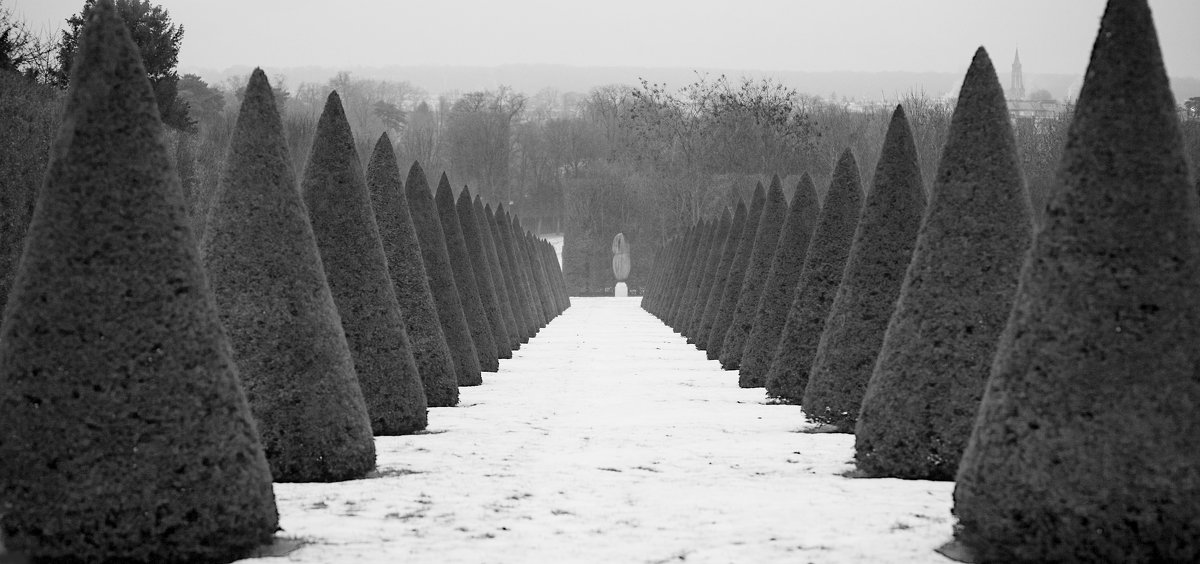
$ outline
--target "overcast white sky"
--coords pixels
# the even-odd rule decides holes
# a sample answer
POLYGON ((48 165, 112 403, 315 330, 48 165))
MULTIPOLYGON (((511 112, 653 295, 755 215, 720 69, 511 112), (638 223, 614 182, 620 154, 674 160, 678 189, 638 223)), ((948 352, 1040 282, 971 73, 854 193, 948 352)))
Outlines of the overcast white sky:
MULTIPOLYGON (((551 63, 584 66, 625 66, 827 71, 963 71, 977 45, 985 45, 996 61, 1009 61, 1014 48, 1019 47, 1026 72, 1083 74, 1105 0, 642 0, 422 0, 418 2, 387 0, 160 0, 174 21, 186 27, 179 65, 186 69, 222 69, 237 65, 273 68, 303 66, 345 67, 399 65, 496 65, 512 63, 551 63)), ((1151 0, 1169 74, 1200 78, 1200 0, 1151 0)), ((82 6, 82 0, 1 0, 37 29, 57 28, 82 6)))

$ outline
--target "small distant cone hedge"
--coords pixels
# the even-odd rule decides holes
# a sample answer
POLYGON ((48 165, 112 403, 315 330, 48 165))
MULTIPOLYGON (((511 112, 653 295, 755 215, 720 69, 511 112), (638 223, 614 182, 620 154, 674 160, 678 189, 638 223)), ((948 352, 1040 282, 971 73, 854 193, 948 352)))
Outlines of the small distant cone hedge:
POLYGON ((371 419, 374 435, 401 435, 423 430, 427 424, 427 400, 411 350, 365 181, 350 129, 337 93, 332 91, 321 115, 302 184, 302 188, 331 290, 339 311, 371 419))
POLYGON ((1146 0, 1109 1, 1071 124, 1055 191, 1048 202, 1045 219, 1020 276, 1020 285, 956 479, 953 513, 959 518, 955 536, 983 562, 1200 562, 1200 408, 1200 207, 1188 174, 1178 117, 1146 0))
POLYGON ((504 272, 488 217, 483 214, 490 213, 483 203, 480 195, 475 195, 472 205, 472 215, 476 223, 476 228, 481 240, 482 248, 489 266, 488 270, 492 280, 492 284, 498 300, 497 304, 505 326, 505 331, 509 338, 507 346, 510 351, 518 350, 521 344, 520 327, 514 309, 515 298, 513 289, 510 282, 504 272))
MULTIPOLYGON (((712 284, 701 313, 694 343, 699 350, 708 350, 710 343, 709 336, 712 332, 713 325, 729 278, 730 270, 735 258, 744 231, 748 213, 744 202, 739 201, 735 209, 727 237, 722 247, 722 254, 712 284)), ((710 361, 716 358, 710 356, 710 361)))
POLYGON ((682 334, 688 337, 687 343, 695 344, 702 314, 710 292, 714 284, 718 268, 730 230, 732 222, 732 214, 726 208, 717 224, 704 265, 702 265, 702 277, 696 290, 696 294, 689 302, 682 321, 682 334))
MULTIPOLYGON (((739 366, 749 334, 752 330, 762 293, 777 247, 780 232, 788 211, 787 203, 777 174, 772 180, 766 196, 766 201, 755 238, 755 243, 744 279, 741 294, 735 307, 734 314, 721 351, 720 361, 723 368, 727 370, 736 370, 739 366)), ((744 384, 739 377, 739 385, 744 384)))
POLYGON ((754 323, 747 341, 739 367, 739 386, 744 387, 764 387, 767 374, 774 359, 776 348, 790 309, 820 210, 815 188, 810 175, 804 174, 798 183, 783 227, 781 231, 770 271, 762 291, 754 323))
POLYGON ((377 142, 367 169, 367 182, 383 247, 414 360, 420 375, 429 407, 448 407, 458 405, 459 393, 453 358, 442 330, 416 232, 414 228, 400 175, 400 170, 389 138, 385 132, 377 142))
POLYGON ((279 524, 268 465, 199 257, 182 193, 162 131, 159 114, 138 50, 110 0, 99 0, 82 32, 62 120, 0 330, 0 529, 7 552, 37 561, 120 562, 226 562, 245 557, 255 547, 270 541, 279 524))
POLYGON ((776 346, 775 355, 765 379, 766 390, 769 396, 795 403, 801 402, 825 322, 841 281, 860 214, 863 197, 857 163, 850 149, 845 149, 836 166, 826 200, 821 212, 787 317, 776 346))
POLYGON ((441 223, 426 176, 419 163, 413 162, 404 186, 412 221, 419 240, 419 244, 443 333, 455 364, 457 382, 458 386, 476 386, 482 383, 479 357, 463 311, 462 301, 451 265, 441 223))
POLYGON ((258 426, 275 482, 335 481, 362 477, 375 467, 375 450, 370 419, 337 308, 329 288, 311 224, 295 178, 273 92, 262 69, 255 69, 247 86, 232 138, 225 170, 213 201, 201 250, 224 327, 229 334, 242 381, 258 426))
POLYGON ((1031 213, 1022 178, 1003 92, 986 51, 978 49, 964 80, 934 183, 928 209, 903 286, 866 391, 856 427, 856 463, 866 475, 922 479, 952 480, 974 421, 1002 329, 1011 310, 1019 270, 1030 244, 1031 213))
POLYGON ((714 313, 713 322, 708 336, 706 353, 709 360, 718 360, 723 348, 725 336, 733 319, 733 314, 740 296, 746 273, 753 251, 756 236, 766 201, 765 190, 760 182, 756 187, 736 251, 732 260, 720 304, 714 313))
POLYGON ((442 173, 436 192, 434 202, 442 228, 451 265, 467 324, 478 354, 481 370, 485 372, 498 372, 498 350, 490 321, 483 305, 470 255, 457 212, 454 196, 447 175, 442 173))
POLYGON ((802 402, 807 418, 832 426, 843 432, 853 432, 864 394, 911 257, 924 212, 925 196, 915 145, 903 108, 897 105, 891 119, 874 177, 874 185, 866 200, 842 278, 815 355, 802 402))

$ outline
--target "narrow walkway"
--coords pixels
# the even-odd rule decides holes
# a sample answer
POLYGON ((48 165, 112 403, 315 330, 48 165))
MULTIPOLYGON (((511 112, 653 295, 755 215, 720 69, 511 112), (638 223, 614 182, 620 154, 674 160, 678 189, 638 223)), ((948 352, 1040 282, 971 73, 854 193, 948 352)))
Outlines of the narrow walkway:
POLYGON ((617 562, 949 562, 931 551, 951 537, 951 483, 846 478, 840 474, 851 469, 853 436, 799 432, 808 428, 798 407, 766 404, 762 390, 739 390, 735 373, 725 371, 639 307, 638 298, 574 298, 573 306, 476 388, 463 388, 460 407, 431 409, 428 434, 378 438, 379 477, 335 484, 276 484, 284 537, 303 539, 306 545, 285 557, 293 562, 617 562))

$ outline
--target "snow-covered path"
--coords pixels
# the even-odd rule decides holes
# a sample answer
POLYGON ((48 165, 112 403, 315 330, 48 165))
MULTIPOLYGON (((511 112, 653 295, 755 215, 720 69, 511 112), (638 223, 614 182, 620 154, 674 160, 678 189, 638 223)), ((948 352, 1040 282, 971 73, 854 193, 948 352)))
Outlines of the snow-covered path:
POLYGON ((284 537, 301 539, 306 545, 284 557, 296 562, 675 562, 949 562, 932 550, 951 538, 950 483, 848 478, 853 441, 852 435, 809 433, 799 407, 766 404, 762 390, 739 390, 735 373, 725 371, 639 307, 638 298, 573 298, 573 306, 476 388, 463 388, 460 407, 431 409, 428 434, 378 438, 378 477, 334 484, 275 484, 284 537))

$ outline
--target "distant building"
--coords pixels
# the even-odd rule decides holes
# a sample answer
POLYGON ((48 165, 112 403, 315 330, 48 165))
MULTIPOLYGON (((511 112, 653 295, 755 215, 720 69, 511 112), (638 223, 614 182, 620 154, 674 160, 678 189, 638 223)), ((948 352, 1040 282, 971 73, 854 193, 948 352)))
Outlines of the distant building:
POLYGON ((1016 120, 1026 118, 1035 120, 1056 117, 1065 111, 1064 105, 1055 100, 1029 100, 1026 93, 1021 62, 1017 50, 1012 66, 1010 88, 1006 94, 1008 108, 1011 119, 1016 120))

